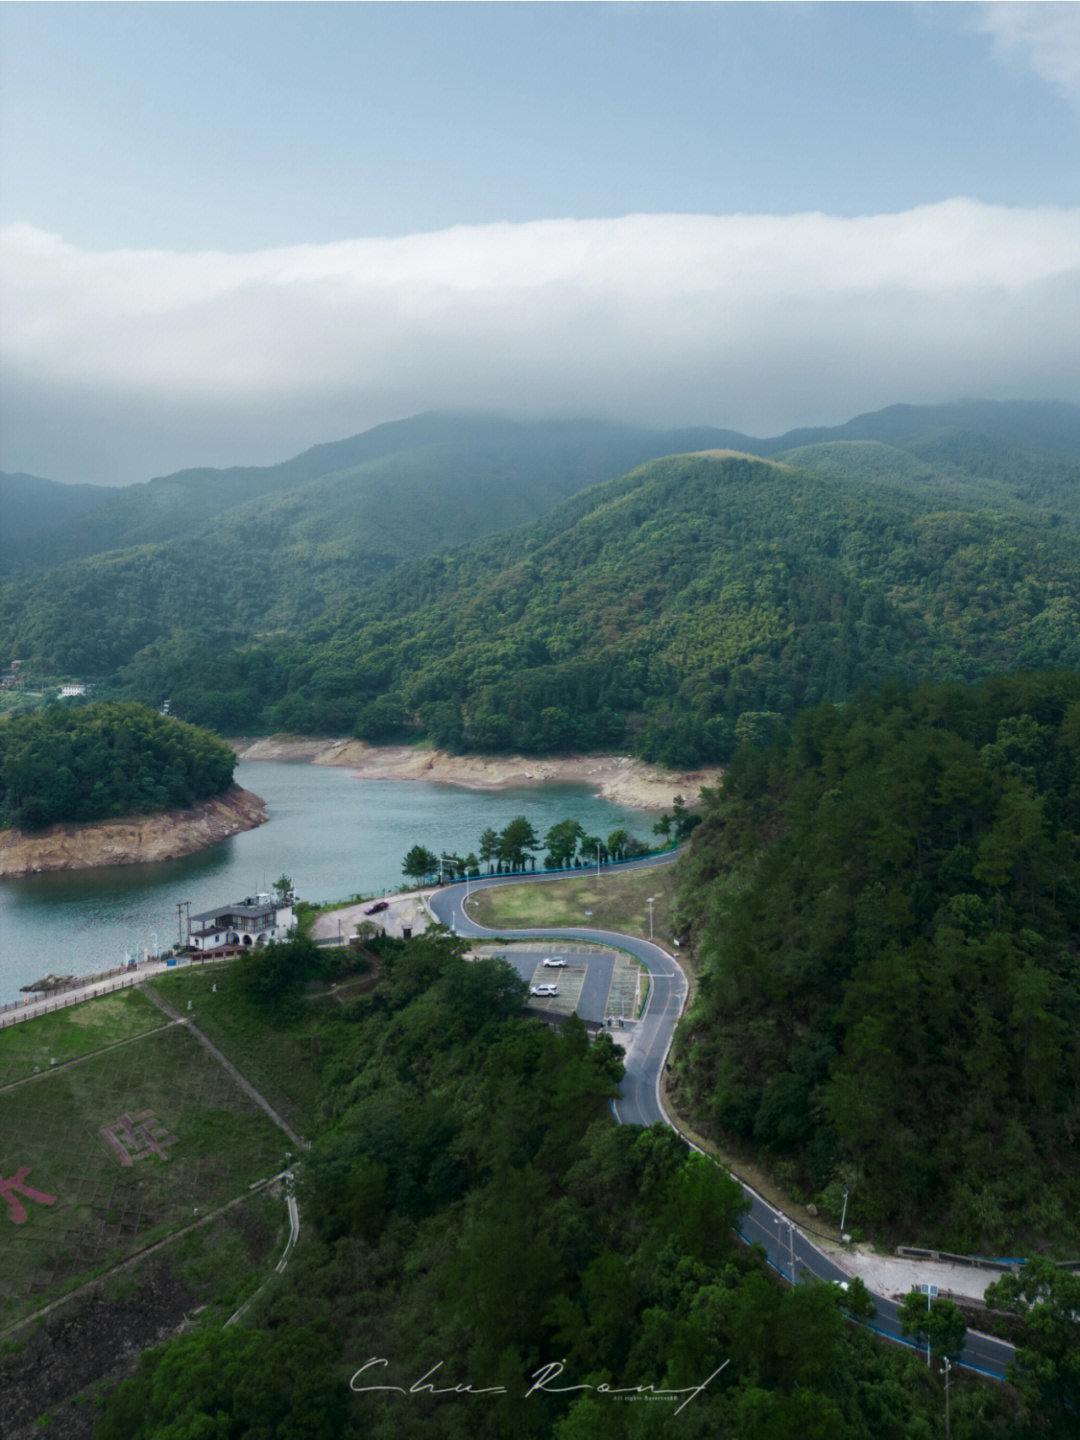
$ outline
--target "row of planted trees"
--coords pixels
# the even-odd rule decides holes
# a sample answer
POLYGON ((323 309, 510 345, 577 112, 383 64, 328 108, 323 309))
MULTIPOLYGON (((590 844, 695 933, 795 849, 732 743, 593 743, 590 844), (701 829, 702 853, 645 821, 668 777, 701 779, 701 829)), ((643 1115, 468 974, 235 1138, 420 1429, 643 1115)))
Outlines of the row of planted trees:
MULTIPOLYGON (((629 859, 649 853, 650 847, 619 826, 605 838, 587 832, 577 820, 567 819, 552 824, 542 841, 526 815, 515 816, 500 832, 489 826, 480 835, 477 849, 464 856, 455 853, 435 852, 417 843, 404 855, 403 874, 418 883, 437 876, 442 882, 487 874, 512 873, 536 869, 537 853, 543 848, 543 869, 560 870, 629 859)), ((687 810, 683 797, 675 796, 672 813, 665 813, 655 823, 652 830, 667 843, 685 838, 700 818, 687 810)))
POLYGON ((403 859, 403 873, 418 883, 436 875, 442 880, 454 880, 484 874, 513 873, 536 869, 537 853, 544 847, 543 868, 559 870, 585 864, 625 859, 648 852, 649 847, 621 828, 612 831, 607 838, 588 834, 577 820, 563 820, 550 827, 542 842, 526 815, 515 816, 500 832, 489 826, 480 835, 477 849, 464 856, 449 852, 436 853, 421 844, 414 845, 403 859))

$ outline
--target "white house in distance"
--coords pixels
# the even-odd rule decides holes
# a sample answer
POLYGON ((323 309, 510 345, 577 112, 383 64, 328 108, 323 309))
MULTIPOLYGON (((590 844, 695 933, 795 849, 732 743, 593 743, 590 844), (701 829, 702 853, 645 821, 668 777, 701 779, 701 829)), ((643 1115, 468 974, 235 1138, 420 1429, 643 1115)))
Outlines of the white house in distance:
POLYGON ((202 954, 229 948, 249 947, 286 939, 298 923, 293 907, 293 896, 275 896, 261 893, 208 911, 191 915, 188 924, 188 944, 202 954))

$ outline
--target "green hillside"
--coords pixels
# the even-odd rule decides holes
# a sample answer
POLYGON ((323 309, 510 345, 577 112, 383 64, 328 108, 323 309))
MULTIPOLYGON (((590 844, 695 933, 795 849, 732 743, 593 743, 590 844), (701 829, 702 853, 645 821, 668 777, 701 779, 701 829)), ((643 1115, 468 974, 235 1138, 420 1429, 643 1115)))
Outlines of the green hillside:
POLYGON ((1080 1111, 1080 672, 994 678, 980 687, 892 688, 842 707, 821 706, 798 717, 787 743, 765 752, 742 751, 709 801, 683 866, 679 901, 683 944, 694 946, 699 983, 694 1008, 680 1028, 675 1054, 683 1100, 700 1129, 766 1152, 785 1181, 838 1220, 842 1186, 850 1187, 850 1223, 964 1253, 1023 1254, 1049 1246, 1072 1256, 1080 1239, 1080 1163, 1075 1141, 1080 1111))
POLYGON ((521 423, 432 416, 381 427, 346 441, 320 446, 280 466, 226 471, 191 471, 116 491, 33 482, 42 488, 36 505, 33 484, 4 485, 4 516, 12 503, 17 540, 0 552, 10 577, 0 590, 0 633, 8 653, 48 672, 106 679, 147 645, 189 630, 227 642, 274 630, 293 630, 318 617, 328 603, 374 582, 393 565, 500 529, 528 523, 579 490, 675 448, 711 437, 711 432, 652 432, 592 422, 521 423))
POLYGON ((670 457, 574 498, 531 527, 396 569, 390 582, 360 590, 302 633, 198 661, 193 638, 147 649, 124 673, 137 693, 169 693, 184 714, 228 728, 256 718, 270 728, 358 733, 376 740, 419 730, 449 746, 544 751, 631 745, 638 753, 676 763, 725 757, 744 739, 760 738, 797 709, 893 676, 968 679, 1021 666, 1080 665, 1080 552, 1074 530, 1015 500, 986 505, 985 486, 939 488, 806 471, 767 461, 706 455, 670 457))
POLYGON ((588 483, 630 452, 680 438, 587 425, 523 427, 501 422, 412 421, 381 437, 384 452, 356 468, 319 471, 348 457, 337 446, 294 462, 288 486, 236 505, 169 543, 114 551, 7 584, 0 605, 13 653, 46 671, 99 679, 219 729, 354 733, 375 741, 423 736, 458 749, 554 751, 616 746, 675 764, 726 758, 742 740, 763 738, 803 706, 842 698, 889 677, 974 680, 997 671, 1080 663, 1080 412, 1075 407, 967 406, 922 410, 899 406, 828 432, 802 432, 761 444, 779 457, 769 460, 728 453, 756 442, 724 432, 693 432, 694 453, 665 456, 620 477, 588 483), (1032 444, 1037 418, 1049 415, 1046 445, 1032 444))
POLYGON ((523 423, 490 418, 428 415, 376 427, 346 440, 318 446, 273 466, 192 469, 125 488, 61 484, 24 475, 0 476, 5 535, 0 540, 0 573, 47 569, 64 561, 191 537, 221 557, 245 542, 245 531, 266 507, 276 513, 269 532, 279 540, 296 523, 300 539, 330 534, 338 547, 370 546, 385 525, 395 533, 396 553, 409 554, 466 539, 473 533, 526 522, 583 487, 620 474, 645 460, 711 438, 711 431, 655 432, 592 421, 523 423), (440 523, 451 527, 432 544, 428 532, 440 523), (415 508, 426 500, 433 511, 415 508))

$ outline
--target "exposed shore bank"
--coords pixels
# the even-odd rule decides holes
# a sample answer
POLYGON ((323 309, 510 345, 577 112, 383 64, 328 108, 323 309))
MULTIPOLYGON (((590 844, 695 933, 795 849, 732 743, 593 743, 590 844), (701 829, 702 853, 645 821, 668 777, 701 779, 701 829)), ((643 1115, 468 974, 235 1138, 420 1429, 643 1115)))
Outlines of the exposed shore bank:
POLYGON ((662 811, 670 808, 676 793, 693 805, 702 786, 716 786, 723 772, 717 767, 688 771, 671 771, 630 757, 612 756, 539 757, 456 755, 443 751, 412 746, 372 746, 362 741, 276 736, 251 740, 235 739, 230 742, 241 760, 299 760, 347 768, 360 779, 419 780, 479 790, 494 790, 552 783, 588 785, 602 798, 625 808, 662 811))
POLYGON ((256 828, 269 818, 262 798, 235 785, 229 791, 189 809, 177 809, 152 815, 138 815, 101 823, 55 825, 38 834, 28 835, 17 829, 0 829, 0 878, 50 871, 70 871, 110 865, 133 864, 180 858, 238 833, 256 828))

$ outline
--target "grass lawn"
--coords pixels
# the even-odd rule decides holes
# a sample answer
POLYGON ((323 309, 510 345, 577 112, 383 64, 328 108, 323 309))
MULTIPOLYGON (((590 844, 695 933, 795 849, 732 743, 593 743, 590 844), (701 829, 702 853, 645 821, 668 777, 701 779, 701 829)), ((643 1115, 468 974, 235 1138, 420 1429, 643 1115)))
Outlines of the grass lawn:
POLYGON ((9 1323, 127 1256, 248 1190, 250 1184, 281 1169, 288 1141, 183 1027, 174 1025, 73 1064, 52 1069, 0 1095, 0 1174, 7 1183, 8 1199, 0 1198, 0 1315, 9 1323), (49 1204, 11 1186, 18 1174, 25 1186, 54 1199, 49 1204), (120 1151, 136 1157, 125 1166, 120 1151))
POLYGON ((468 901, 468 913, 475 922, 493 929, 585 926, 614 930, 647 938, 651 935, 647 897, 653 897, 653 936, 661 943, 668 941, 675 884, 673 865, 666 865, 656 868, 576 876, 548 881, 507 884, 475 892, 468 901))
POLYGON ((0 1087, 49 1068, 53 1059, 59 1064, 159 1027, 166 1018, 135 989, 127 989, 0 1029, 0 1087))
POLYGON ((323 997, 301 1000, 284 1011, 275 1013, 254 1003, 236 986, 228 964, 204 968, 186 967, 158 977, 152 982, 155 989, 185 1016, 191 1000, 191 1019, 302 1136, 310 1137, 315 1118, 315 1102, 320 1083, 316 1068, 320 1045, 318 1031, 339 1017, 337 1001, 323 997))

